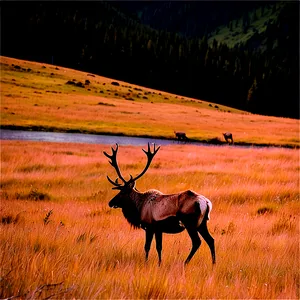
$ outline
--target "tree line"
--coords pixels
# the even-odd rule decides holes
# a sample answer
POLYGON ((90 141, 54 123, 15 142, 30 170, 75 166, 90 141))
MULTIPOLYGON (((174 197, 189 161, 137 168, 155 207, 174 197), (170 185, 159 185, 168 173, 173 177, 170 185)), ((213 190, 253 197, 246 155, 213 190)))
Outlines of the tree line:
MULTIPOLYGON (((150 87, 214 102, 262 114, 288 117, 299 118, 299 43, 299 4, 292 2, 285 5, 276 20, 268 23, 266 31, 260 35, 257 31, 247 43, 230 48, 224 43, 219 43, 215 40, 210 46, 206 34, 202 37, 187 37, 163 30, 156 30, 142 24, 136 19, 129 17, 113 5, 113 2, 52 2, 18 2, 19 7, 16 9, 13 2, 7 2, 2 4, 2 55, 56 64, 102 75, 150 87)), ((244 16, 245 30, 249 30, 249 20, 244 16)))

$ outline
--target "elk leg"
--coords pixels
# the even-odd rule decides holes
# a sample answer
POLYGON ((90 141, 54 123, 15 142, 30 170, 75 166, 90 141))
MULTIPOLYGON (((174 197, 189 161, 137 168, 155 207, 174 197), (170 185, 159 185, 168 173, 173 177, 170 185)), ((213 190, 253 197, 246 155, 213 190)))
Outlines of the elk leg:
POLYGON ((191 229, 187 228, 188 233, 192 241, 192 248, 189 255, 188 256, 185 262, 185 264, 188 264, 191 259, 194 255, 196 251, 197 251, 201 244, 201 241, 198 234, 197 230, 193 229, 191 229))
POLYGON ((200 226, 198 230, 201 235, 210 248, 212 259, 213 264, 217 263, 216 262, 215 254, 215 250, 214 239, 210 234, 207 227, 207 223, 205 220, 200 226))
POLYGON ((146 235, 145 247, 144 247, 146 255, 145 258, 147 262, 148 259, 149 252, 150 250, 151 244, 153 237, 154 234, 152 230, 148 229, 146 231, 145 229, 146 235))
POLYGON ((159 265, 161 264, 161 260, 162 244, 162 232, 160 231, 156 232, 155 231, 156 246, 157 254, 158 252, 159 265))

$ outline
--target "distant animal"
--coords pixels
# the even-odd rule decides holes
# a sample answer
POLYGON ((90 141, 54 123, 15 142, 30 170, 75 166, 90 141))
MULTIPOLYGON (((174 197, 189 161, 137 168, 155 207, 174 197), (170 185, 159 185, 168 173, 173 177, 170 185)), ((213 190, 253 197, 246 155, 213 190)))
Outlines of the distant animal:
POLYGON ((223 134, 224 138, 227 143, 232 144, 234 143, 232 133, 228 132, 224 133, 223 134))
POLYGON ((183 141, 185 142, 189 140, 188 139, 185 132, 178 132, 174 131, 175 137, 177 138, 178 142, 183 141))
POLYGON ((212 264, 216 262, 214 239, 210 234, 207 227, 207 222, 210 218, 210 213, 212 209, 212 204, 210 200, 203 196, 193 191, 189 190, 178 193, 167 195, 157 190, 153 189, 143 192, 138 191, 135 187, 136 181, 143 176, 149 167, 153 158, 161 147, 155 148, 155 145, 152 153, 148 142, 148 150, 143 150, 147 157, 147 163, 144 169, 140 174, 133 178, 131 175, 129 181, 124 179, 118 166, 117 159, 118 143, 115 150, 112 146, 112 154, 110 155, 104 152, 104 155, 109 158, 110 162, 119 177, 114 181, 107 176, 108 181, 114 186, 113 189, 119 190, 119 193, 109 201, 109 207, 114 208, 121 208, 124 216, 131 225, 135 228, 142 228, 146 232, 145 251, 145 257, 147 262, 153 236, 155 235, 159 264, 161 264, 162 240, 162 233, 169 233, 173 234, 182 232, 186 229, 192 241, 192 248, 188 256, 185 261, 185 265, 190 261, 200 246, 201 242, 199 235, 200 234, 209 246, 212 258, 212 264), (122 183, 117 182, 119 178, 122 183))

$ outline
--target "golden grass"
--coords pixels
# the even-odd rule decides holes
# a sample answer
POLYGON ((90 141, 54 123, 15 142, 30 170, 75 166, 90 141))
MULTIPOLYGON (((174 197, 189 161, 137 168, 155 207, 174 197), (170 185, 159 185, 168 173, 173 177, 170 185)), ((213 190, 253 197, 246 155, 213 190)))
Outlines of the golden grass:
POLYGON ((222 132, 228 131, 232 132, 235 142, 245 143, 299 146, 299 120, 254 115, 238 110, 220 105, 218 110, 213 103, 211 107, 208 102, 180 96, 134 85, 129 83, 118 81, 120 86, 110 85, 115 80, 95 75, 95 77, 90 76, 86 73, 56 66, 14 59, 0 56, 1 70, 1 126, 21 126, 28 129, 33 127, 59 131, 74 130, 85 132, 122 134, 138 136, 150 136, 174 138, 174 131, 185 131, 188 137, 197 140, 205 140, 217 138, 223 140, 222 132), (74 79, 83 83, 88 79, 91 83, 84 88, 76 87, 64 84, 74 79), (12 64, 20 66, 26 70, 30 68, 31 72, 15 70, 12 64), (129 98, 133 100, 124 100, 129 98))
MULTIPOLYGON (((146 175, 138 181, 137 186, 140 190, 156 188, 168 194, 190 188, 210 198, 213 206, 209 228, 216 241, 217 265, 212 269, 209 249, 204 242, 189 265, 184 269, 183 262, 189 251, 191 243, 186 232, 175 235, 163 235, 163 265, 158 267, 155 245, 152 245, 148 264, 144 264, 144 231, 130 228, 120 210, 110 209, 107 204, 115 193, 106 179, 106 175, 116 178, 113 170, 102 153, 109 150, 108 146, 94 145, 8 141, 1 141, 1 150, 0 273, 0 299, 19 295, 23 298, 53 298, 108 299, 192 298, 243 299, 248 298, 271 299, 298 299, 300 286, 299 271, 299 151, 284 149, 242 149, 230 147, 200 147, 184 145, 165 146, 159 151, 146 175)), ((139 147, 120 146, 119 161, 124 175, 139 173, 144 166, 145 156, 139 147)))

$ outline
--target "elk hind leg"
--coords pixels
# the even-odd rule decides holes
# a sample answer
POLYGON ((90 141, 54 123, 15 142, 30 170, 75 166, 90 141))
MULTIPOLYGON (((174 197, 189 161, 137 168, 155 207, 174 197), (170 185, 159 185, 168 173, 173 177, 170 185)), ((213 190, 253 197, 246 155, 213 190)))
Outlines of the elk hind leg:
POLYGON ((216 263, 215 250, 214 239, 209 232, 207 226, 207 221, 203 221, 203 222, 198 229, 199 232, 205 241, 208 245, 209 246, 212 258, 212 263, 214 264, 216 263))
POLYGON ((159 265, 161 264, 161 260, 162 244, 162 232, 160 231, 156 232, 155 233, 156 244, 156 248, 158 255, 159 265))
POLYGON ((146 229, 146 235, 145 248, 144 246, 145 252, 145 259, 147 262, 148 258, 150 249, 151 245, 151 244, 153 237, 154 234, 152 230, 148 229, 146 229))
POLYGON ((188 233, 192 241, 192 248, 185 262, 185 264, 188 264, 194 255, 196 251, 197 251, 201 244, 201 242, 200 238, 196 229, 193 229, 187 228, 188 233))

